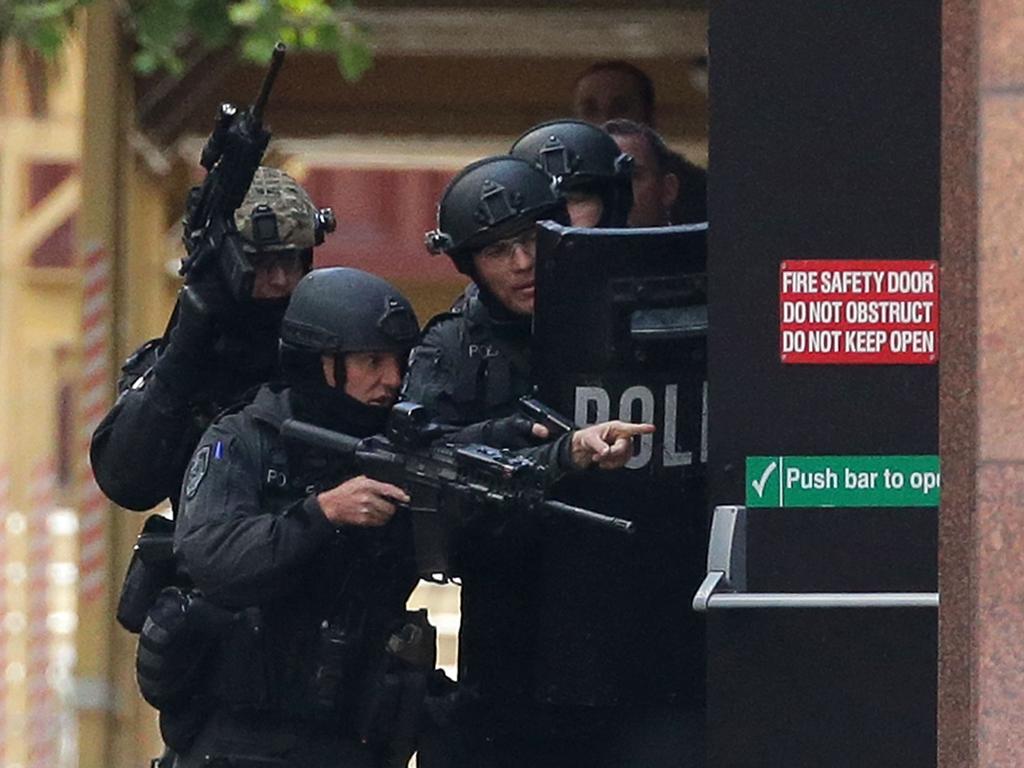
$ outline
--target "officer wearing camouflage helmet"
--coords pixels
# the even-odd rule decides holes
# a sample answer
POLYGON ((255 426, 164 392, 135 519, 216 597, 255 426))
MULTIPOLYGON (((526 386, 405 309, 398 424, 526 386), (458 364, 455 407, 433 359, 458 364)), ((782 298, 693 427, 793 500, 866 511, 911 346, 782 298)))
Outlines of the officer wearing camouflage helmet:
POLYGON ((151 508, 169 498, 175 505, 185 465, 200 435, 216 413, 236 401, 248 390, 272 378, 276 363, 279 325, 290 294, 303 275, 311 269, 313 249, 334 226, 329 210, 318 210, 302 187, 289 175, 277 169, 260 167, 234 219, 252 274, 251 297, 235 299, 217 268, 193 275, 180 293, 168 333, 143 345, 125 363, 119 383, 119 398, 93 434, 90 453, 93 472, 102 491, 120 506, 139 511, 151 508))
POLYGON ((556 179, 557 187, 565 198, 571 224, 575 226, 596 227, 625 227, 632 203, 631 176, 632 158, 621 151, 612 137, 600 128, 582 121, 564 119, 539 124, 525 133, 513 143, 509 153, 532 163, 556 179))
MULTIPOLYGON (((140 686, 146 698, 160 705, 166 735, 175 718, 194 724, 191 731, 176 733, 177 768, 208 766, 304 766, 308 768, 365 768, 406 765, 412 738, 396 740, 395 711, 371 694, 383 683, 389 636, 404 627, 404 604, 416 581, 409 515, 396 515, 396 505, 411 501, 402 488, 358 474, 347 458, 288 440, 280 433, 284 421, 293 418, 360 438, 381 432, 400 387, 408 353, 418 337, 419 326, 409 301, 386 281, 357 269, 329 268, 312 271, 297 285, 280 328, 281 374, 278 382, 261 387, 250 405, 217 418, 201 438, 183 481, 174 548, 198 592, 171 605, 192 609, 195 600, 205 601, 232 616, 205 658, 176 659, 165 638, 177 624, 178 611, 157 611, 143 632, 143 645, 162 652, 139 655, 140 686), (190 689, 180 690, 178 669, 202 668, 190 689)), ((394 673, 389 684, 409 688, 401 700, 413 707, 412 694, 419 691, 394 673)))

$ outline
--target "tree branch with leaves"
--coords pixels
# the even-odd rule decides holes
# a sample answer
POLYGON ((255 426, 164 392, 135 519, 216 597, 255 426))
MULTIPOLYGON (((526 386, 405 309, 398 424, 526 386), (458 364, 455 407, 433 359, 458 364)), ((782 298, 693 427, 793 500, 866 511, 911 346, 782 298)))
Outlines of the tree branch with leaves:
MULTIPOLYGON (((305 50, 331 54, 336 58, 339 70, 349 80, 357 79, 372 65, 372 55, 367 34, 351 17, 354 6, 351 0, 116 0, 128 38, 135 43, 134 67, 141 74, 164 72, 174 75, 182 74, 185 68, 183 55, 197 46, 210 50, 228 47, 236 48, 243 59, 262 64, 268 62, 275 43, 282 39, 291 50, 305 50)), ((6 0, 0 3, 0 46, 11 39, 51 60, 58 56, 81 10, 91 5, 115 0, 6 0)))

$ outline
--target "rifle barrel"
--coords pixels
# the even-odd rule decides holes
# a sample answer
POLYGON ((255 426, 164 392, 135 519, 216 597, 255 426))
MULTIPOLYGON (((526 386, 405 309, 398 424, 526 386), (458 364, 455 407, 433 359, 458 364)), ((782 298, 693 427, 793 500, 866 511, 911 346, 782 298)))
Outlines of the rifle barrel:
POLYGON ((287 48, 283 42, 278 42, 273 50, 269 69, 263 80, 258 96, 252 107, 252 115, 257 123, 262 122, 262 115, 277 76, 283 64, 287 48))
POLYGON ((311 424, 293 419, 287 419, 282 424, 280 432, 284 437, 345 455, 353 455, 358 449, 362 441, 352 436, 330 430, 311 424))
POLYGON ((597 525, 626 534, 634 533, 635 526, 633 522, 622 518, 613 517, 555 500, 547 500, 541 504, 543 508, 560 515, 571 517, 584 522, 597 525))

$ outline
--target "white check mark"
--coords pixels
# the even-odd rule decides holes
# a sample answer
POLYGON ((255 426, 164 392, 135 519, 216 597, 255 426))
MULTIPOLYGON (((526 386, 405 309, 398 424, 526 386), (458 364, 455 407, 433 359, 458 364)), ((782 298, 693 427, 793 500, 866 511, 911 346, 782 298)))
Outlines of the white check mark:
POLYGON ((763 494, 766 482, 777 466, 776 462, 772 461, 765 469, 761 475, 760 480, 752 480, 752 486, 757 493, 759 498, 763 498, 763 494))

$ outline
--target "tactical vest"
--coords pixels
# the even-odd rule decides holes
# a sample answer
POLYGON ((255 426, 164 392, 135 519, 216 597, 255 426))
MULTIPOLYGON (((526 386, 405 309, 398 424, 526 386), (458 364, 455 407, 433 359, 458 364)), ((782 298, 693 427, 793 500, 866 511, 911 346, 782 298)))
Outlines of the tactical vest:
POLYGON ((493 320, 482 301, 476 295, 467 301, 463 310, 446 313, 434 319, 426 328, 442 323, 450 324, 444 337, 446 346, 442 353, 454 361, 452 379, 441 384, 457 413, 459 423, 471 423, 508 415, 514 412, 516 399, 530 390, 529 330, 518 323, 504 323, 493 320))

